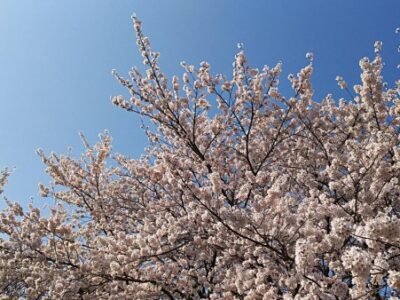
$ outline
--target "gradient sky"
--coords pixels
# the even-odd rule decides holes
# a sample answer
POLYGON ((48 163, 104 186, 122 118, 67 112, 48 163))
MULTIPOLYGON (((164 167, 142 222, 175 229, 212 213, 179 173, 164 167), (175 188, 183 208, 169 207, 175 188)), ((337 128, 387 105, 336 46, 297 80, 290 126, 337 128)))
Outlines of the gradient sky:
POLYGON ((397 47, 400 43, 400 36, 393 33, 400 24, 400 0, 266 0, 262 1, 238 0, 204 0, 200 1, 178 0, 83 0, 39 0, 0 0, 0 167, 16 167, 5 189, 5 194, 10 200, 28 203, 31 196, 39 206, 41 200, 37 195, 37 182, 49 183, 49 179, 44 173, 44 167, 34 151, 40 147, 46 152, 66 153, 69 146, 73 148, 74 155, 78 156, 83 149, 77 132, 83 131, 92 144, 97 140, 97 134, 108 128, 114 138, 114 151, 137 157, 142 152, 146 142, 138 117, 111 106, 110 97, 124 92, 109 72, 114 68, 125 76, 133 65, 141 66, 142 59, 137 51, 130 16, 134 11, 143 22, 144 33, 150 37, 154 49, 161 52, 161 66, 168 76, 182 72, 178 62, 183 60, 196 64, 203 60, 209 61, 214 72, 231 74, 231 66, 238 42, 243 42, 250 62, 254 66, 273 65, 279 60, 283 60, 284 74, 295 73, 306 64, 305 53, 311 50, 315 55, 314 86, 317 100, 330 92, 337 98, 343 96, 335 81, 336 75, 342 75, 351 86, 359 80, 358 61, 362 56, 373 56, 373 42, 381 39, 384 45, 383 56, 387 64, 385 70, 386 81, 391 85, 400 73, 396 66, 400 61, 397 47))

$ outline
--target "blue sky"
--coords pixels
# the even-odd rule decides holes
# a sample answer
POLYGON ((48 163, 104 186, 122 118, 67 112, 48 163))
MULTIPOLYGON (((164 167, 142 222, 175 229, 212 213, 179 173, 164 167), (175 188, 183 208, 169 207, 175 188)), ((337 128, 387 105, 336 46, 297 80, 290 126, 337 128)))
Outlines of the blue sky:
POLYGON ((283 61, 285 74, 297 72, 306 62, 305 53, 311 50, 315 55, 315 73, 313 81, 317 99, 331 92, 338 98, 343 96, 334 79, 341 74, 352 86, 359 78, 358 61, 362 56, 373 56, 373 44, 376 39, 384 42, 383 56, 387 64, 384 73, 389 84, 399 77, 400 72, 395 66, 400 63, 400 56, 397 52, 400 36, 394 34, 395 28, 400 26, 400 0, 335 0, 273 0, 256 1, 234 0, 204 0, 200 1, 168 0, 117 0, 67 0, 61 1, 47 0, 35 1, 0 0, 0 167, 16 167, 4 192, 13 201, 27 203, 32 196, 40 206, 37 190, 38 181, 48 183, 49 179, 44 173, 44 167, 34 151, 40 147, 46 152, 66 153, 69 146, 73 148, 74 155, 78 156, 83 151, 78 134, 82 130, 91 142, 96 142, 98 133, 108 128, 114 138, 114 150, 136 158, 142 152, 146 142, 138 117, 111 106, 110 97, 125 92, 110 74, 113 68, 125 75, 133 65, 141 66, 141 58, 137 51, 130 16, 134 11, 143 22, 145 33, 150 37, 153 48, 161 52, 161 65, 168 76, 182 72, 178 62, 183 60, 196 64, 203 60, 209 61, 215 73, 229 73, 238 42, 243 42, 251 64, 260 67, 265 64, 273 65, 279 60, 283 61))

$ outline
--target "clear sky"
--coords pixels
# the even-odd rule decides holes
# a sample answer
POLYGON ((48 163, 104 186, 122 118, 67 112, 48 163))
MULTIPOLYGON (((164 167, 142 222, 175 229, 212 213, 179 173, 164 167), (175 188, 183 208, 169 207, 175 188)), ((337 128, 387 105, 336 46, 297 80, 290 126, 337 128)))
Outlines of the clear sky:
POLYGON ((400 74, 396 66, 400 61, 397 47, 400 43, 400 36, 393 33, 400 24, 400 0, 392 0, 217 0, 190 1, 186 0, 63 0, 0 0, 0 167, 16 167, 4 192, 11 200, 27 203, 32 196, 39 205, 41 200, 37 195, 37 182, 49 183, 49 179, 44 173, 44 167, 34 151, 40 146, 46 152, 66 153, 70 145, 77 157, 83 149, 77 132, 83 131, 90 142, 96 142, 98 133, 108 128, 114 138, 114 150, 137 158, 147 142, 140 128, 140 119, 111 105, 110 97, 124 92, 111 75, 111 69, 115 68, 124 76, 133 65, 141 66, 141 57, 137 51, 130 16, 134 11, 143 22, 145 34, 150 37, 154 49, 161 52, 161 65, 168 76, 181 71, 178 63, 183 60, 196 64, 203 60, 209 61, 215 73, 229 73, 238 42, 243 42, 251 64, 260 68, 265 64, 273 65, 279 60, 283 61, 285 74, 295 73, 306 63, 305 52, 312 51, 315 55, 314 85, 317 99, 331 92, 338 98, 343 96, 335 81, 336 75, 342 75, 352 86, 359 78, 358 61, 362 56, 373 56, 373 42, 382 39, 384 46, 383 55, 387 64, 385 71, 386 79, 390 85, 400 74))

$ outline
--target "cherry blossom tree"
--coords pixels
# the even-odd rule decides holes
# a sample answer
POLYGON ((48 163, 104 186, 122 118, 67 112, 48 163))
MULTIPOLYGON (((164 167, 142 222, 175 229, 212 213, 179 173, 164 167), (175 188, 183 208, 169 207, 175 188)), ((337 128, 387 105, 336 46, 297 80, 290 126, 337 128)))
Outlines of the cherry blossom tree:
POLYGON ((114 104, 149 121, 146 130, 150 145, 139 160, 112 153, 110 136, 106 131, 93 147, 82 137, 86 150, 80 158, 37 151, 53 181, 50 186, 39 185, 41 196, 53 198, 56 203, 47 216, 36 207, 25 210, 17 203, 11 203, 0 215, 0 292, 3 299, 153 299, 397 299, 400 295, 400 143, 400 80, 391 88, 387 87, 382 77, 381 43, 375 43, 375 57, 360 59, 361 81, 352 92, 342 77, 337 78, 339 86, 348 92, 348 99, 334 100, 332 95, 314 101, 311 77, 313 71, 312 54, 306 54, 309 62, 298 74, 288 76, 294 93, 284 97, 279 88, 281 64, 260 69, 250 68, 243 50, 236 54, 232 77, 212 74, 208 62, 202 62, 198 68, 182 62, 183 76, 168 80, 158 67, 159 54, 151 49, 149 39, 143 34, 140 20, 133 18, 137 42, 146 70, 144 74, 134 67, 128 80, 114 71, 117 80, 129 91, 130 99, 118 95, 111 100, 114 104))

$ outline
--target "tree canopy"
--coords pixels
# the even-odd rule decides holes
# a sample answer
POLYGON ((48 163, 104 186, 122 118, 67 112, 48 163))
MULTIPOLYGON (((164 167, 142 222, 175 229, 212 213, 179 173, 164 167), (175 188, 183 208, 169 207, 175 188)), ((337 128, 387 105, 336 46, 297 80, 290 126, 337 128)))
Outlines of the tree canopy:
MULTIPOLYGON (((111 136, 106 131, 93 147, 82 137, 86 150, 80 158, 37 151, 53 181, 50 186, 39 185, 41 196, 55 198, 56 203, 47 217, 35 206, 25 210, 17 203, 11 203, 0 215, 0 299, 270 299, 397 299, 400 294, 400 98, 400 80, 390 89, 382 77, 381 42, 375 43, 375 57, 360 59, 361 82, 351 90, 341 76, 337 78, 339 86, 348 92, 348 99, 335 100, 331 94, 315 101, 311 82, 313 54, 306 54, 309 62, 298 74, 288 76, 293 92, 285 97, 280 90, 281 63, 259 70, 250 66, 243 50, 236 54, 232 76, 213 75, 206 61, 198 67, 182 62, 183 76, 168 80, 158 66, 159 54, 151 49, 149 40, 142 32, 141 22, 135 17, 133 21, 138 46, 146 69, 145 74, 133 67, 127 79, 114 71, 116 78, 129 92, 130 98, 115 96, 111 102, 127 111, 136 113, 153 124, 145 128, 150 144, 140 159, 132 159, 122 154, 112 154, 111 136)), ((0 178, 0 187, 5 183, 6 171, 0 178)))

